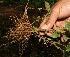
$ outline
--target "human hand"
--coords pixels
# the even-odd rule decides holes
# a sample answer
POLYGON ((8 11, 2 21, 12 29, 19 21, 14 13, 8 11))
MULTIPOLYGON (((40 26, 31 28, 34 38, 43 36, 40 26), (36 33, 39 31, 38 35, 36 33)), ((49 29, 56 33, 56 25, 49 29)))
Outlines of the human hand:
MULTIPOLYGON (((51 8, 51 14, 47 22, 44 23, 43 21, 40 26, 40 29, 46 29, 47 30, 53 27, 53 25, 56 23, 57 24, 57 23, 60 23, 59 21, 62 21, 61 23, 63 24, 61 24, 63 26, 64 25, 64 22, 63 22, 65 19, 68 19, 70 17, 70 0, 59 0, 57 3, 55 3, 55 5, 51 8), (58 21, 58 20, 60 20, 58 21)), ((57 26, 58 26, 58 25, 57 26)))
MULTIPOLYGON (((51 9, 51 14, 47 22, 42 22, 39 28, 42 29, 46 29, 47 30, 52 28, 55 23, 58 27, 64 27, 65 26, 65 22, 63 21, 67 20, 70 21, 70 17, 69 19, 70 15, 70 0, 60 0, 56 3, 55 4, 51 9)), ((48 35, 51 35, 49 32, 48 35)), ((42 33, 41 32, 41 34, 42 34, 42 33)))

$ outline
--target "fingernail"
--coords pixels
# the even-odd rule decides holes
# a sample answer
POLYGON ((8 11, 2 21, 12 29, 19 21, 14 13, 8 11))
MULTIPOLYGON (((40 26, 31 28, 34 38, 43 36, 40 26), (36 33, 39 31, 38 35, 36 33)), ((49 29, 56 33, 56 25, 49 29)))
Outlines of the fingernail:
POLYGON ((45 24, 40 28, 43 29, 47 29, 49 27, 45 24))

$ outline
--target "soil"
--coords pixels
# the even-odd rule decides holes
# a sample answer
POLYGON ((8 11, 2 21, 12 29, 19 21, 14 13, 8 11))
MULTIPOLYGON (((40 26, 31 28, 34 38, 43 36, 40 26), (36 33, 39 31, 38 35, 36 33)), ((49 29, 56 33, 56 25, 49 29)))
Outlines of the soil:
POLYGON ((14 16, 15 15, 19 16, 18 17, 24 13, 24 6, 18 5, 20 6, 14 5, 6 5, 0 4, 0 19, 2 17, 3 18, 7 18, 12 15, 14 16))
MULTIPOLYGON (((27 25, 27 23, 29 23, 31 24, 35 19, 36 21, 35 17, 36 19, 39 15, 40 16, 42 17, 44 13, 45 14, 47 11, 40 10, 42 11, 40 11, 36 9, 29 9, 28 12, 28 18, 29 16, 28 20, 30 20, 28 22, 22 18, 24 13, 24 6, 18 5, 20 6, 14 5, 6 5, 0 4, 0 29, 1 35, 0 33, 1 40, 3 36, 7 34, 5 33, 11 29, 8 28, 14 28, 13 32, 14 30, 15 34, 14 32, 15 36, 17 32, 18 33, 21 34, 18 36, 22 36, 21 35, 23 31, 23 29, 26 30, 28 30, 29 27, 30 32, 31 30, 31 28, 29 24, 27 25), (19 26, 19 27, 14 26, 17 24, 13 23, 13 21, 17 19, 18 17, 18 19, 20 24, 20 21, 21 23, 19 26), (22 22, 21 22, 22 20, 24 21, 23 22, 26 22, 26 25, 23 27, 20 26, 23 24, 22 22), (28 27, 28 28, 25 28, 25 26, 28 27), (33 19, 33 15, 35 18, 33 19)), ((19 41, 10 45, 10 43, 8 46, 4 46, 0 47, 1 51, 0 49, 0 56, 3 57, 21 57, 19 56, 24 57, 22 56, 27 57, 33 56, 38 57, 37 55, 40 55, 40 57, 45 56, 43 57, 48 57, 46 56, 51 57, 57 57, 61 56, 62 57, 63 53, 58 49, 56 49, 53 45, 48 47, 45 46, 47 45, 44 45, 41 41, 40 43, 38 42, 39 38, 34 36, 37 36, 35 35, 30 35, 30 39, 29 39, 27 47, 25 47, 25 49, 23 53, 25 53, 21 55, 21 54, 18 53, 22 53, 21 51, 19 52, 19 42, 22 46, 23 43, 21 44, 22 41, 20 39, 20 43, 19 41)), ((2 41, 2 43, 0 45, 6 42, 2 41)), ((4 38, 2 39, 6 41, 4 38)), ((39 22, 38 25, 39 27, 39 22)), ((24 18, 25 19, 27 17, 24 18)), ((20 47, 21 49, 21 46, 20 47)))

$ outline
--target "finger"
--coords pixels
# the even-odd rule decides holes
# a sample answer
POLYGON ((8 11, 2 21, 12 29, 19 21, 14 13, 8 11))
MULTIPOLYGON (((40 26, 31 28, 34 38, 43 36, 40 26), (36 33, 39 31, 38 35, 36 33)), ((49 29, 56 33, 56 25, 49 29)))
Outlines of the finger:
POLYGON ((66 18, 57 20, 56 22, 56 26, 59 28, 65 27, 65 21, 70 22, 70 17, 68 17, 66 18))
POLYGON ((53 31, 49 31, 47 34, 47 36, 51 36, 53 33, 53 31))
POLYGON ((60 28, 65 27, 65 21, 57 21, 56 24, 57 27, 60 28))
MULTIPOLYGON (((58 18, 58 13, 54 11, 53 10, 47 22, 43 21, 45 22, 42 22, 39 28, 42 29, 46 29, 47 30, 51 29, 58 18)), ((39 33, 42 35, 43 35, 43 33, 39 33)))
MULTIPOLYGON (((66 18, 57 20, 56 22, 56 26, 59 28, 65 27, 65 21, 66 21, 70 22, 70 17, 68 17, 66 18)), ((47 35, 50 36, 54 33, 51 32, 48 32, 47 35)))
POLYGON ((48 29, 52 28, 58 18, 59 13, 55 11, 53 11, 50 16, 48 20, 45 24, 46 24, 45 27, 46 25, 46 29, 48 29))
POLYGON ((62 43, 63 42, 67 42, 68 41, 63 38, 61 38, 62 43))

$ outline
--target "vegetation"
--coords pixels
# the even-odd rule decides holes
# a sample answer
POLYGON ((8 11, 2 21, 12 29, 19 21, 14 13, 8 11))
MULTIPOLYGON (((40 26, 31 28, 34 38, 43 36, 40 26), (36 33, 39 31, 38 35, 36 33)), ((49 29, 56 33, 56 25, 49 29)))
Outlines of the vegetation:
MULTIPOLYGON (((10 9, 6 11, 6 12, 0 14, 0 21, 1 19, 0 24, 0 56, 3 57, 60 57, 58 56, 63 57, 70 57, 70 34, 69 36, 70 30, 70 22, 66 22, 66 26, 60 29, 54 25, 54 28, 49 30, 50 31, 42 30, 41 30, 38 28, 41 22, 45 19, 47 20, 49 16, 50 7, 54 5, 53 4, 58 0, 2 0, 1 2, 0 0, 1 4, 1 5, 0 7, 3 8, 4 11, 4 8, 2 7, 1 6, 3 6, 3 5, 8 8, 10 8, 10 9), (52 36, 47 36, 47 34, 45 33, 49 32, 51 31, 53 32, 52 36), (68 41, 66 42, 61 42, 60 38, 64 38, 64 39, 68 41), (46 35, 42 36, 38 33, 40 32, 44 32, 45 34, 46 35), (12 9, 12 5, 14 9, 15 6, 16 10, 15 8, 16 11, 16 13, 15 15, 15 11, 12 9), (13 14, 10 13, 14 12, 13 14), (7 14, 8 13, 10 14, 7 15, 7 14), (19 9, 17 8, 19 8, 21 9, 19 9), (18 15, 17 13, 18 11, 18 15), (4 13, 5 13, 6 13, 5 15, 4 13)), ((2 12, 2 9, 1 10, 2 12)))

